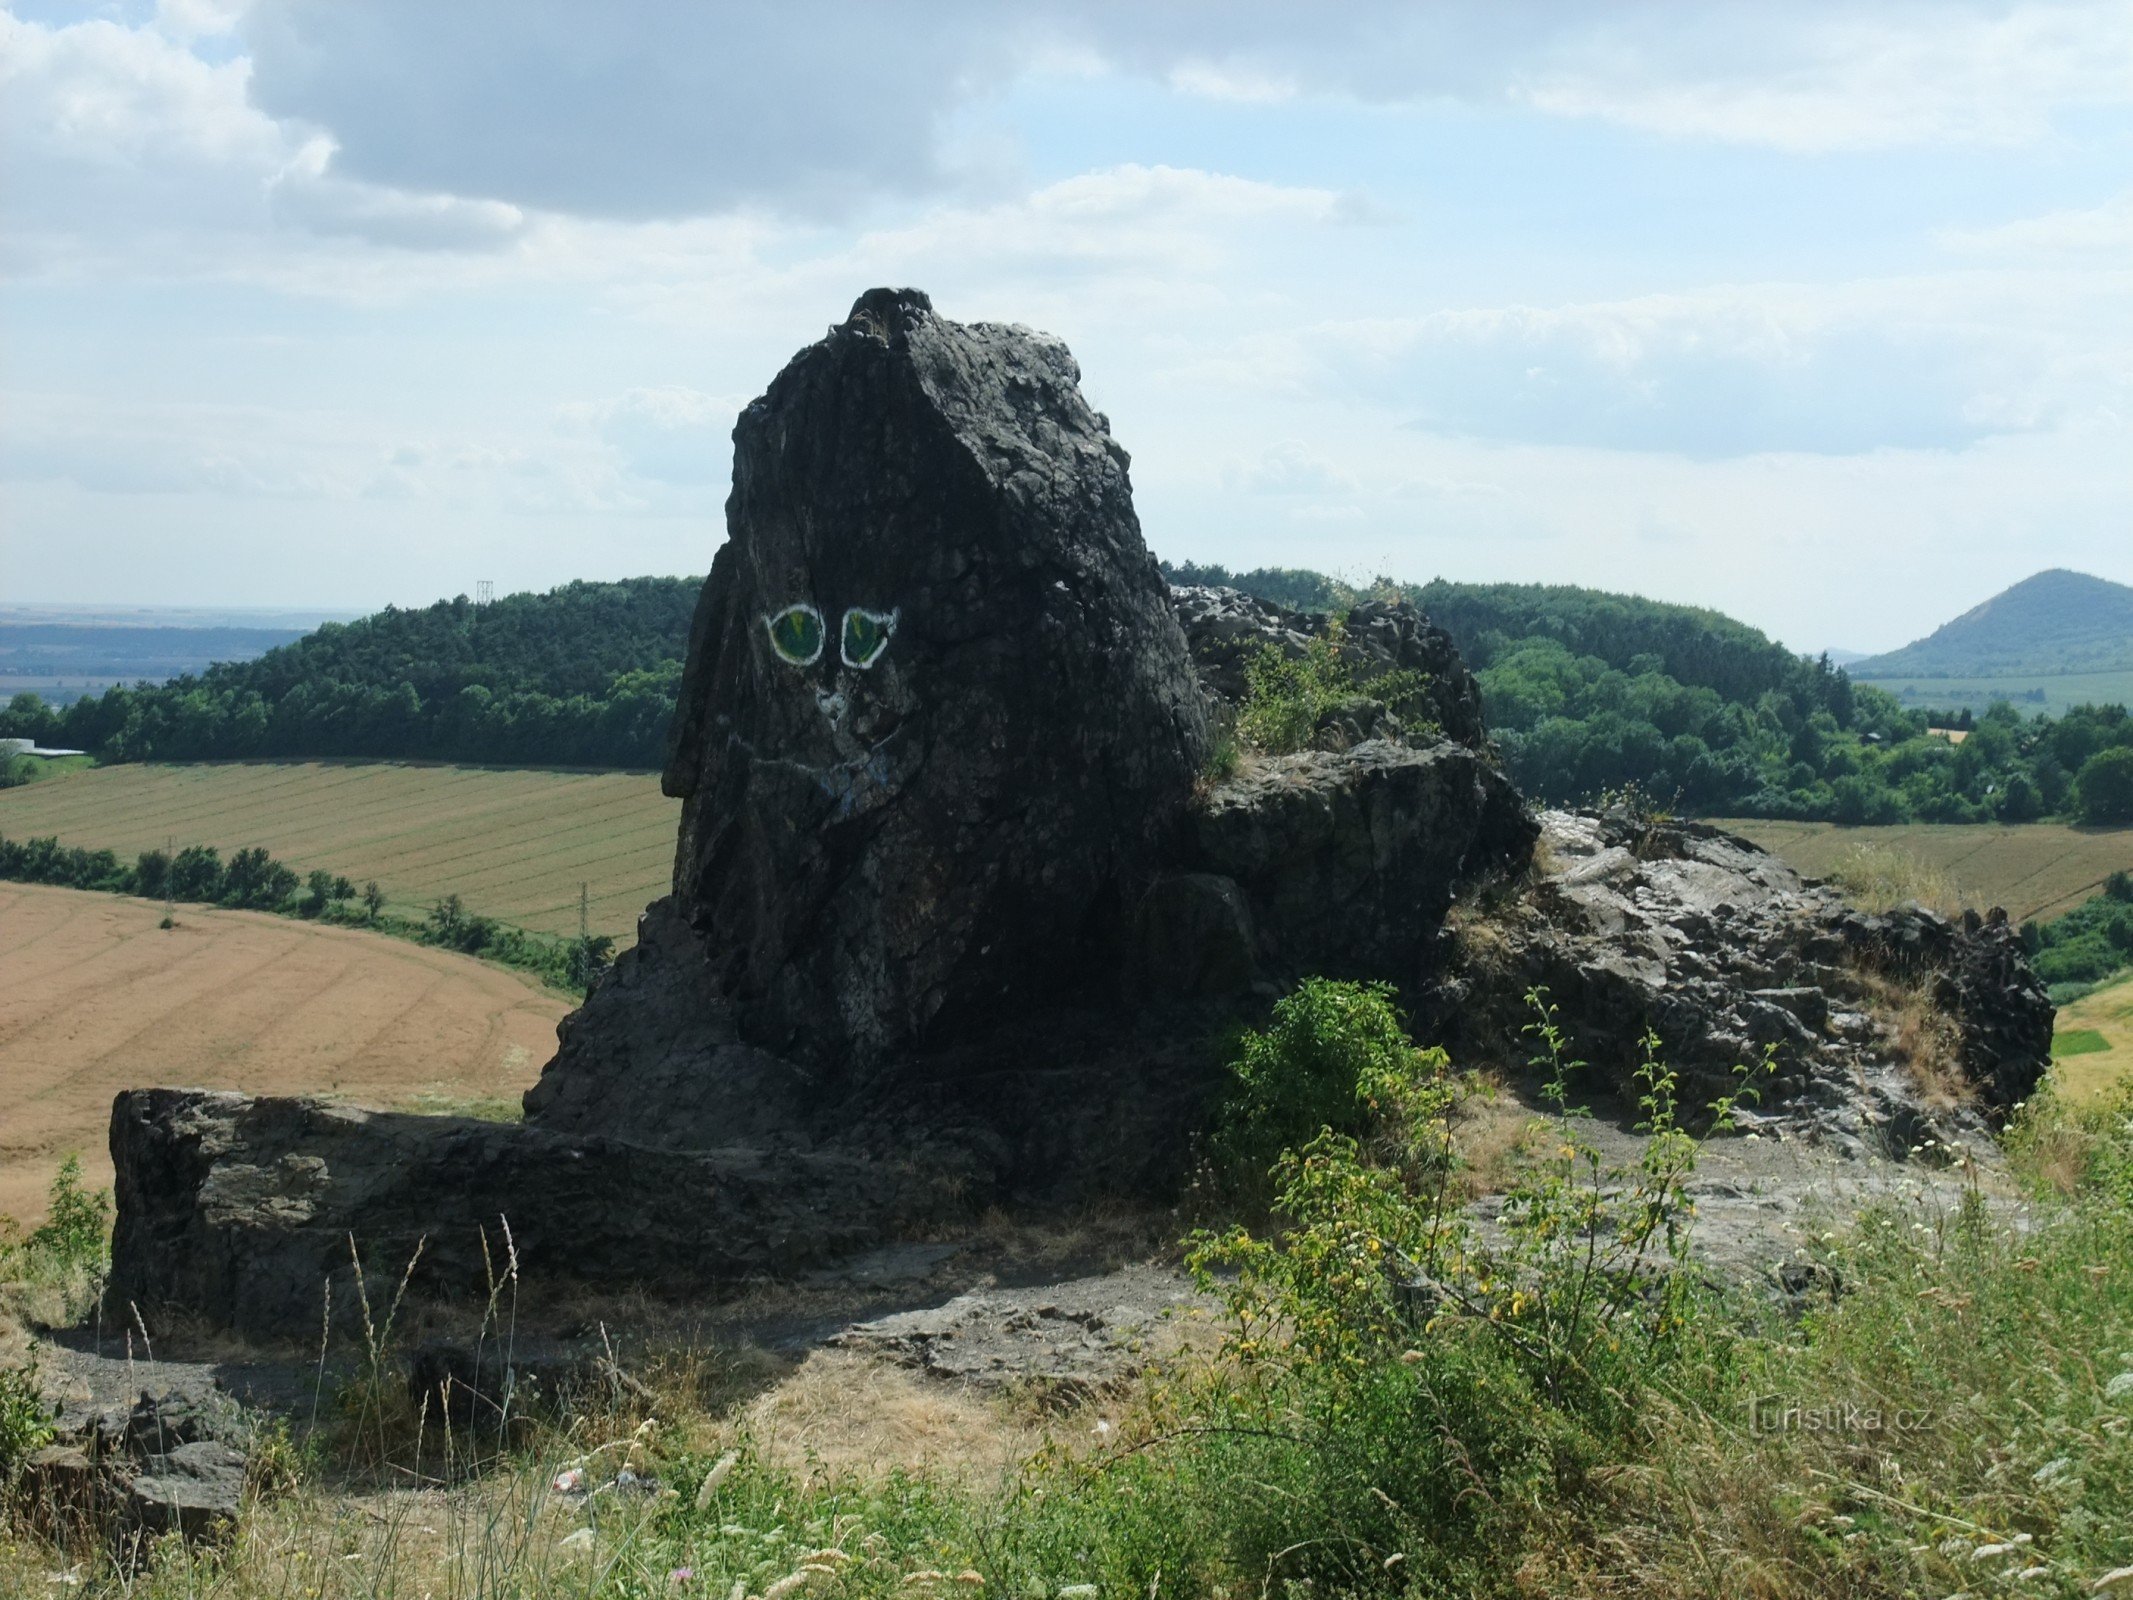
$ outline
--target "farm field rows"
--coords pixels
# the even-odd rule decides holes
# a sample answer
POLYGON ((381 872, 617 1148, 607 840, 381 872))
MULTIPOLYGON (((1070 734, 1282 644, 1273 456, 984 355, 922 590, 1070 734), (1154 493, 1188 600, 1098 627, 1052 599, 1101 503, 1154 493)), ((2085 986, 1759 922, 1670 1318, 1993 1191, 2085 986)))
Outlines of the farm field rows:
POLYGON ((2133 701, 2133 671, 2021 675, 1969 679, 1918 677, 1860 678, 1856 680, 1896 695, 1908 705, 1932 710, 1969 708, 1980 713, 1997 700, 2008 700, 2026 714, 2042 711, 2058 716, 2082 704, 2126 704, 2133 701), (2025 698, 2040 693, 2041 700, 2025 698))
POLYGON ((256 1094, 332 1094, 363 1105, 424 1107, 424 1102, 508 1101, 530 1085, 556 1048, 554 1027, 571 1003, 506 970, 473 958, 372 934, 265 914, 183 907, 166 931, 158 903, 94 892, 0 882, 0 1205, 0 1213, 34 1222, 63 1155, 78 1151, 91 1187, 111 1184, 107 1134, 112 1098, 119 1089, 157 1085, 214 1087, 256 1094))
POLYGON ((2017 921, 2048 918, 2064 913, 2094 895, 2113 871, 2133 870, 2133 829, 2078 828, 2058 823, 1841 827, 1833 823, 1714 818, 1715 823, 1773 851, 1806 876, 1827 877, 1858 847, 1885 849, 1908 855, 1952 880, 1965 902, 1981 910, 2000 905, 2017 921))
POLYGON ((589 885, 591 930, 630 943, 639 911, 669 883, 679 807, 660 793, 657 776, 641 773, 542 771, 391 762, 284 762, 116 765, 65 774, 0 793, 0 834, 15 839, 55 834, 63 843, 131 854, 167 845, 262 846, 301 873, 319 869, 381 884, 393 908, 417 915, 445 894, 458 894, 469 909, 533 931, 576 933, 581 882, 589 885))

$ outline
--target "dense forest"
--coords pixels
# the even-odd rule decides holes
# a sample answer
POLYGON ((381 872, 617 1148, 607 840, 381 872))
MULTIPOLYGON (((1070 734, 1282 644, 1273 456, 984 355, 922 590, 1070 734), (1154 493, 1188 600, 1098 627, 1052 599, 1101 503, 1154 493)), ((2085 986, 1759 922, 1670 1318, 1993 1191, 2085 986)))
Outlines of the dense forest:
POLYGON ((522 593, 477 606, 463 596, 412 611, 391 608, 351 623, 332 624, 250 661, 218 665, 160 686, 118 687, 55 711, 33 694, 17 695, 0 714, 0 735, 90 751, 107 760, 181 760, 270 756, 435 758, 499 763, 658 767, 700 578, 641 578, 612 582, 576 582, 544 594, 522 593))
MULTIPOLYGON (((1536 798, 1560 803, 1634 785, 1658 801, 1692 812, 1863 823, 2017 821, 2059 814, 2097 822, 2133 822, 2133 722, 2122 707, 2081 708, 2055 719, 1997 705, 1980 718, 1936 719, 1717 612, 1569 586, 1378 582, 1363 592, 1405 594, 1448 630, 1479 677, 1491 726, 1515 777, 1536 798), (1959 741, 1928 730, 1946 720, 1964 735, 1959 741)), ((0 714, 0 735, 89 750, 106 760, 345 756, 633 767, 659 766, 700 579, 643 578, 510 596, 483 606, 460 599, 331 625, 249 662, 216 666, 157 687, 116 688, 59 710, 20 694, 0 714)), ((1345 609, 1359 592, 1315 571, 1182 564, 1164 569, 1176 583, 1227 583, 1300 610, 1345 609)))
POLYGON ((2097 822, 2133 822, 2133 723, 2123 707, 2080 708, 2057 720, 1996 705, 1981 718, 1950 718, 1960 742, 1928 731, 1943 721, 1851 679, 1826 660, 1799 657, 1760 632, 1715 612, 1574 587, 1434 582, 1416 587, 1382 579, 1360 592, 1314 571, 1180 564, 1166 569, 1174 582, 1228 584, 1296 609, 1337 610, 1368 594, 1404 594, 1450 632, 1481 684, 1489 723, 1520 786, 1538 798, 1562 803, 1633 784, 1660 802, 1694 812, 1863 823, 2025 821, 2059 813, 2097 822))

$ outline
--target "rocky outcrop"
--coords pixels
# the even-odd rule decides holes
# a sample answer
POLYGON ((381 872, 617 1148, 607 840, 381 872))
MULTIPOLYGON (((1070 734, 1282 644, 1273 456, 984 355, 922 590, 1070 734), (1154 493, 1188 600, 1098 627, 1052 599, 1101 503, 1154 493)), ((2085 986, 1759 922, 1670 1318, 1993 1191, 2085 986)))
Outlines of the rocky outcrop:
POLYGON ((1517 1049, 1527 988, 1548 988, 1581 1055, 1623 1084, 1652 1029, 1694 1099, 1723 1090, 1735 1065, 1776 1049, 1780 1096, 1854 1138, 1925 1111, 1895 1060, 1889 1008, 1913 990, 1959 1022, 1961 1065, 1987 1106, 2012 1103, 2043 1068, 2033 985, 2004 927, 1860 920, 1750 846, 1709 829, 1555 816, 1544 843, 1485 735, 1478 690, 1445 635, 1405 604, 1359 605, 1337 624, 1353 695, 1335 695, 1296 754, 1249 757, 1218 778, 1208 730, 1235 718, 1254 651, 1307 652, 1336 626, 1220 590, 1167 590, 1139 537, 1124 454, 1083 400, 1065 347, 1026 329, 947 322, 915 291, 875 290, 784 370, 738 423, 728 532, 698 606, 665 784, 683 803, 672 891, 646 910, 638 941, 574 1016, 517 1126, 169 1089, 122 1094, 111 1123, 118 1203, 110 1297, 150 1323, 172 1310, 260 1337, 314 1336, 329 1285, 343 1315, 356 1305, 349 1242, 387 1279, 415 1258, 418 1289, 481 1296, 507 1223, 519 1270, 535 1282, 708 1291, 931 1235, 991 1207, 1164 1197, 1182 1176, 1222 1063, 1214 1042, 1310 972, 1392 981, 1420 1026, 1484 1061, 1517 1049), (1374 699, 1370 683, 1396 671, 1402 693, 1374 699))
POLYGON ((899 1049, 1107 983, 1128 892, 1147 878, 1206 751, 1201 707, 1164 582, 1139 533, 1123 451, 1079 393, 1077 367, 1063 343, 1023 328, 948 322, 915 290, 877 290, 784 369, 736 426, 727 542, 716 555, 695 620, 664 787, 685 802, 674 882, 677 915, 701 935, 706 972, 749 1042, 835 1072, 873 1067, 899 1049))
POLYGON ((1254 972, 1278 982, 1309 974, 1384 978, 1409 987, 1423 980, 1441 921, 1457 890, 1479 878, 1517 869, 1529 854, 1535 831, 1515 790, 1496 767, 1465 747, 1442 739, 1423 748, 1373 738, 1340 752, 1312 751, 1254 761, 1208 794, 1191 814, 1182 855, 1195 871, 1236 885, 1248 910, 1254 972))
POLYGON ((970 1173, 954 1149, 908 1148, 897 1158, 811 1150, 773 1141, 685 1152, 470 1119, 371 1112, 307 1101, 185 1090, 135 1090, 117 1097, 111 1128, 118 1214, 110 1281, 113 1300, 152 1319, 174 1307, 244 1335, 269 1338, 317 1328, 328 1298, 341 1318, 358 1314, 352 1239, 374 1285, 395 1282, 412 1261, 418 1287, 479 1298, 509 1255, 532 1281, 705 1288, 834 1258, 962 1214, 970 1173))
POLYGON ((1526 1055, 1527 991, 1544 989, 1574 1056, 1590 1064, 1604 1084, 1632 1098, 1648 1033, 1692 1106, 1754 1082, 1761 1096, 1749 1115, 1780 1118, 1829 1138, 1909 1147, 1943 1119, 2001 1115, 2028 1096, 2049 1063, 2052 1009, 2003 917, 1952 922, 1918 906, 1870 917, 1745 840, 1706 825, 1594 813, 1545 813, 1537 872, 1521 891, 1463 912, 1450 938, 1444 977, 1425 1007, 1444 1036, 1468 1059, 1526 1055), (1953 1041, 1919 1020, 1947 1020, 1953 1041))
POLYGON ((1270 648, 1290 660, 1302 656, 1310 643, 1338 633, 1355 682, 1362 690, 1390 671, 1419 672, 1425 679, 1426 727, 1408 728, 1381 713, 1369 726, 1341 729, 1347 744, 1371 738, 1442 737, 1475 750, 1487 744, 1479 688, 1449 636, 1405 602, 1370 601, 1341 615, 1297 612, 1227 587, 1180 586, 1171 588, 1171 600, 1202 689, 1214 707, 1235 711, 1247 698, 1247 664, 1255 654, 1270 648))

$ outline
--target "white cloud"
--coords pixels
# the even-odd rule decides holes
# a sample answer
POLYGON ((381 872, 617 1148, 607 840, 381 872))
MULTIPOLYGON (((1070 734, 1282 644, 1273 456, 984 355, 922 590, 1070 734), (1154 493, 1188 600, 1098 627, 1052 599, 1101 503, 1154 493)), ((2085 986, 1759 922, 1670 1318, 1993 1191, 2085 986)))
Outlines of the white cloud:
POLYGON ((1991 434, 2050 427, 2085 412, 2117 410, 2129 397, 2123 285, 2112 278, 1981 273, 1839 284, 1739 284, 1618 301, 1550 306, 1498 306, 1290 327, 1248 337, 1195 366, 1196 378, 1300 396, 1370 398, 1424 431, 1456 436, 1715 457, 1762 453, 1845 454, 1884 449, 1958 449, 1991 434))
POLYGON ((718 397, 681 385, 635 388, 605 400, 567 405, 561 412, 564 429, 597 437, 615 452, 620 468, 633 476, 662 484, 693 487, 723 487, 731 471, 730 433, 742 402, 734 397, 718 397))
POLYGON ((367 0, 262 0, 240 23, 255 65, 251 96, 270 115, 328 131, 339 143, 342 176, 396 190, 497 200, 536 210, 643 220, 758 207, 817 216, 854 214, 876 200, 958 191, 977 179, 944 137, 951 118, 1031 73, 1110 71, 1153 79, 1188 97, 1270 106, 1317 94, 1392 106, 1463 100, 1613 121, 1666 134, 1813 151, 2038 139, 2064 109, 2133 101, 2133 0, 1991 4, 1976 0, 1680 5, 1657 0, 1597 7, 1359 0, 1333 8, 1244 0, 1221 11, 1063 0, 1008 7, 967 0, 795 0, 696 7, 622 0, 594 9, 576 0, 367 0))
POLYGON ((1225 486, 1247 493, 1263 495, 1324 495, 1350 492, 1356 487, 1355 480, 1299 440, 1283 440, 1253 457, 1232 462, 1224 472, 1225 486))
POLYGON ((1963 255, 2024 261, 2086 259, 2121 268, 2133 258, 2133 190, 2093 207, 2061 211, 1986 228, 1949 230, 1940 235, 1940 242, 1950 250, 1963 255))
POLYGON ((1635 23, 1621 31, 1594 29, 1561 60, 1521 74, 1514 97, 1557 115, 1600 117, 1675 137, 1712 138, 1808 153, 1940 144, 1999 144, 2038 140, 2062 109, 2133 101, 2133 6, 2118 0, 1979 7, 1941 3, 1764 7, 1642 8, 1635 23))

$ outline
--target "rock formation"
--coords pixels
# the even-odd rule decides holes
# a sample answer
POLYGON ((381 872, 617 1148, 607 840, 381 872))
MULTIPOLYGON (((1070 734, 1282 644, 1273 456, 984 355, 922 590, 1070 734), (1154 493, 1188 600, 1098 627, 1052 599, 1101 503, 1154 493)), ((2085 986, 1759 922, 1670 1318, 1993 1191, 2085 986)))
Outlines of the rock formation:
POLYGON ((1478 690, 1446 636, 1404 604, 1364 604, 1337 620, 1301 616, 1222 590, 1167 590, 1139 537, 1124 454, 1081 397, 1066 348, 1026 329, 947 322, 915 291, 872 290, 740 417, 729 521, 693 626, 666 787, 684 801, 672 892, 646 909, 638 941, 574 1016, 518 1127, 181 1090, 130 1090, 113 1108, 118 1214, 110 1295, 151 1321, 172 1309, 261 1336, 316 1333, 324 1283, 347 1313, 350 1239, 388 1273, 421 1249, 424 1291, 479 1293, 507 1219, 521 1269, 532 1279, 704 1290, 938 1232, 990 1205, 1161 1195, 1180 1178, 1222 1063, 1211 1042, 1310 972, 1393 981, 1423 1025, 1491 1060, 1516 1041, 1525 986, 1547 984, 1594 1063, 1611 1072, 1644 1026, 1656 1028, 1698 1089, 1776 1041, 1791 1096, 1813 1098, 1863 1062, 1885 1062, 1872 984, 1928 986, 1939 1013, 1960 1018, 1962 1067, 2005 1104, 2042 1070, 2033 984, 2003 929, 1854 917, 1741 842, 1694 828, 1644 832, 1604 819, 1551 818, 1548 850, 1486 739, 1478 690), (1300 654, 1335 627, 1356 692, 1319 715, 1303 749, 1213 770, 1210 730, 1235 718, 1254 651, 1300 654), (1399 709, 1370 697, 1370 682, 1396 671, 1399 709))
POLYGON ((1063 343, 1021 328, 949 323, 915 290, 865 294, 844 323, 797 356, 738 420, 728 523, 695 619, 664 789, 684 801, 672 912, 701 936, 711 979, 748 1040, 789 1057, 837 1068, 874 1066, 896 1050, 1109 980, 1108 936, 1187 798, 1207 742, 1198 696, 1162 578, 1140 537, 1122 450, 1078 392, 1079 371, 1063 343))
POLYGON ((1439 1032, 1466 1058, 1500 1056, 1529 1018, 1524 996, 1544 988, 1576 1053, 1599 1071, 1603 1083, 1630 1096, 1648 1032, 1692 1104, 1729 1092, 1741 1082, 1736 1068, 1771 1063, 1754 1116, 1778 1118, 1838 1142, 1908 1148, 1941 1117, 1974 1109, 1995 1121, 2030 1094, 2048 1064, 2054 1011, 2004 915, 1952 922, 1918 906, 1869 916, 1747 841, 1709 826, 1613 813, 1544 813, 1539 872, 1520 892, 1465 916, 1452 934, 1438 987, 1424 1004, 1439 1032))

